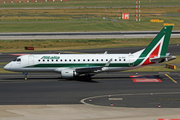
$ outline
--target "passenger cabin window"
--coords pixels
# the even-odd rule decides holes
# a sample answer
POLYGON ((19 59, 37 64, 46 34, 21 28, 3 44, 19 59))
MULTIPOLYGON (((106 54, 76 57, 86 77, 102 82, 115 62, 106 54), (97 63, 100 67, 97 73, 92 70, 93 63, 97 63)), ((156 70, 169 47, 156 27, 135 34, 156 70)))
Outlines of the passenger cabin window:
POLYGON ((123 60, 126 61, 126 59, 123 60))

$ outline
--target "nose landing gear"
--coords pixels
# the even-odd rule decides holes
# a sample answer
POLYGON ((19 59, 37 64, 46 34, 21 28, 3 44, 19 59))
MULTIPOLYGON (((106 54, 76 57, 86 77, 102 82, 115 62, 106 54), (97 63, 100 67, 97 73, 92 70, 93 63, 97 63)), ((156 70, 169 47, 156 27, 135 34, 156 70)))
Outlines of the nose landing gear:
POLYGON ((28 78, 28 72, 23 72, 24 76, 24 79, 27 80, 28 78))

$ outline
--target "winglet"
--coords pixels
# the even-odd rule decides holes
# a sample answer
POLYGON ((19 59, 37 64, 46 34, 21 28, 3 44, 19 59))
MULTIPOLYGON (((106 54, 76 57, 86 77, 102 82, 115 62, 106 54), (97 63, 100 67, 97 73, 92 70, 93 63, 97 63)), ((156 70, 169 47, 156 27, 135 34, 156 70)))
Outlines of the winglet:
POLYGON ((108 54, 107 50, 106 52, 105 50, 104 54, 108 54))

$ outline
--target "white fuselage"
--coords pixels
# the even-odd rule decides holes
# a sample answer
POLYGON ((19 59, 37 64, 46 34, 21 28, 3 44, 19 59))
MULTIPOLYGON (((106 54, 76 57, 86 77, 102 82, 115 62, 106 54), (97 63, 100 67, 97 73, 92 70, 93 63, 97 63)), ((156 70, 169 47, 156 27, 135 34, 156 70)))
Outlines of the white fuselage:
POLYGON ((132 68, 134 61, 140 56, 135 56, 132 54, 38 54, 34 55, 33 54, 29 55, 26 55, 18 57, 17 59, 21 59, 18 61, 12 61, 3 68, 11 71, 24 72, 38 72, 36 71, 43 72, 61 72, 61 70, 69 68, 81 68, 88 67, 101 66, 105 66, 111 58, 112 60, 109 65, 110 66, 104 67, 103 67, 101 72, 110 71, 119 71, 123 70, 132 69, 133 67, 132 68))

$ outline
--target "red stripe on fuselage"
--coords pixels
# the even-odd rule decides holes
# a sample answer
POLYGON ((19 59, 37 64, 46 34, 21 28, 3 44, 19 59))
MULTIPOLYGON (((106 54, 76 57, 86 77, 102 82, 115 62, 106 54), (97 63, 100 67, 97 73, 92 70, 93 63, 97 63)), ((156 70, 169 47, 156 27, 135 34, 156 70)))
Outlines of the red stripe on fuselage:
POLYGON ((142 65, 143 67, 143 65, 154 64, 154 62, 150 62, 150 60, 148 59, 153 58, 156 56, 158 57, 158 55, 161 43, 156 47, 156 48, 150 55, 142 65))

